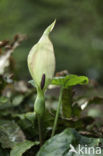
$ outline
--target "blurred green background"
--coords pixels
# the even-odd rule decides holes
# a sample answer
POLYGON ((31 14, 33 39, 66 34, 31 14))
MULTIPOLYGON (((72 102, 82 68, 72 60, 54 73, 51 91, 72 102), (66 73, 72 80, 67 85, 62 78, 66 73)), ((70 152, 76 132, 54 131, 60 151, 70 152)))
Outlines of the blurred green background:
POLYGON ((57 62, 56 71, 67 69, 71 73, 73 73, 81 75, 85 74, 91 78, 96 79, 102 82, 103 76, 103 0, 0 0, 0 40, 8 39, 12 39, 15 34, 19 33, 27 35, 27 39, 21 45, 21 46, 17 48, 13 55, 15 59, 16 63, 15 67, 18 78, 23 79, 28 79, 30 78, 26 61, 28 53, 31 48, 38 40, 41 36, 45 28, 50 24, 51 24, 54 19, 58 20, 57 21, 55 28, 51 34, 51 39, 54 45, 56 58, 57 62))

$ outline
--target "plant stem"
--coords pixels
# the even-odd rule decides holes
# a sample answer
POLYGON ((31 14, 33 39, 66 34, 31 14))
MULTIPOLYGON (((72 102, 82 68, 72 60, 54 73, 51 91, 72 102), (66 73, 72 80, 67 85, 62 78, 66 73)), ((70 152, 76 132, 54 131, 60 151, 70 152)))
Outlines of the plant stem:
POLYGON ((39 135, 40 145, 41 147, 43 143, 42 132, 42 127, 41 122, 41 118, 38 114, 37 116, 38 120, 38 125, 39 135))
POLYGON ((60 91, 59 100, 58 104, 55 118, 52 132, 51 137, 54 136, 56 129, 59 115, 61 103, 62 103, 62 96, 63 86, 60 91))
POLYGON ((44 92, 41 90, 37 90, 37 95, 34 105, 34 111, 36 112, 38 121, 38 127, 39 133, 40 147, 43 143, 42 131, 43 125, 42 127, 44 112, 45 114, 45 103, 44 92))

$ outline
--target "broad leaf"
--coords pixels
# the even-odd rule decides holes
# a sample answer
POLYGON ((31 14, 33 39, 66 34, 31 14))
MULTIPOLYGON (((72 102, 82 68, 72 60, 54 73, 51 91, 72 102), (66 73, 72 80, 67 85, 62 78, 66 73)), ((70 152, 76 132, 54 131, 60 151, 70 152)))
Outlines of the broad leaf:
POLYGON ((40 143, 38 142, 33 142, 26 140, 26 141, 19 143, 16 144, 13 148, 10 153, 10 156, 22 156, 22 154, 32 147, 32 146, 37 145, 40 143))
POLYGON ((22 95, 18 95, 14 97, 12 101, 12 106, 17 106, 23 102, 24 98, 24 96, 22 95))
MULTIPOLYGON (((56 135, 47 141, 46 142, 41 148, 37 154, 36 156, 57 156, 55 155, 64 156, 81 156, 79 155, 88 156, 98 156, 94 153, 93 155, 92 152, 89 154, 85 154, 85 152, 83 149, 84 154, 79 154, 79 144, 82 147, 95 147, 93 148, 99 147, 100 144, 103 144, 103 139, 97 138, 89 138, 81 135, 75 130, 70 128, 65 130, 61 133, 57 135, 56 135), (71 146, 72 145, 74 147, 77 153, 74 152, 70 152, 71 146)), ((102 153, 97 155, 102 156, 103 154, 103 149, 101 148, 102 153)), ((95 151, 96 153, 96 150, 95 151)))
POLYGON ((8 98, 4 96, 3 96, 1 97, 0 98, 0 110, 8 108, 12 106, 12 105, 9 98, 8 98))
POLYGON ((0 110, 8 108, 13 107, 20 105, 23 101, 25 97, 23 96, 25 95, 17 95, 11 99, 4 96, 0 97, 0 110))
POLYGON ((83 85, 88 83, 88 78, 85 76, 80 76, 69 74, 71 75, 68 75, 64 77, 54 77, 51 83, 54 85, 58 85, 63 87, 66 88, 67 88, 71 86, 79 85, 83 85))
POLYGON ((11 115, 14 117, 18 117, 22 120, 27 119, 33 123, 36 118, 36 113, 34 112, 29 112, 27 113, 19 114, 15 114, 11 115))
POLYGON ((22 131, 18 125, 13 121, 4 120, 0 120, 0 143, 1 143, 3 148, 12 148, 16 143, 21 142, 25 140, 25 137, 22 131))

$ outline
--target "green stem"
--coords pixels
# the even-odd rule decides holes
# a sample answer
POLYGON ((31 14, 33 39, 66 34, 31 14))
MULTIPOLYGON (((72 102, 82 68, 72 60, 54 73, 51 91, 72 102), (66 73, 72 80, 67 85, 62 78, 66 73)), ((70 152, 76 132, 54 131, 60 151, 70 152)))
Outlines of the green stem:
POLYGON ((37 91, 37 95, 34 105, 34 110, 36 113, 38 120, 38 126, 39 134, 40 146, 41 146, 43 142, 42 133, 42 128, 43 128, 42 124, 43 120, 43 116, 45 112, 45 100, 43 91, 39 90, 37 91))
POLYGON ((41 118, 38 114, 37 116, 38 120, 38 125, 39 135, 40 145, 41 147, 43 143, 42 132, 42 127, 41 122, 41 118))
POLYGON ((55 118, 52 132, 51 137, 54 136, 56 129, 59 115, 61 103, 62 103, 62 94, 63 88, 61 88, 59 98, 59 100, 58 104, 55 118))

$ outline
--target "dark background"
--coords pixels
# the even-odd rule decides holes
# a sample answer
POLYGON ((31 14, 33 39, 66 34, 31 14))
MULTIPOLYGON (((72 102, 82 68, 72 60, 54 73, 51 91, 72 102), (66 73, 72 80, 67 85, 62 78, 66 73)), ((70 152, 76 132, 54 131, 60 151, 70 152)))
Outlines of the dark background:
POLYGON ((22 43, 20 47, 17 48, 13 54, 16 63, 15 68, 17 77, 21 79, 29 79, 30 77, 28 70, 27 64, 26 62, 28 53, 31 48, 38 40, 41 36, 44 30, 48 25, 52 23, 55 18, 57 21, 55 28, 51 34, 51 39, 54 45, 57 65, 56 67, 56 71, 67 69, 70 73, 82 75, 84 74, 94 79, 99 80, 102 84, 103 76, 103 0, 0 0, 0 40, 8 39, 12 40, 14 35, 18 33, 25 34, 27 35, 27 39, 22 43))

